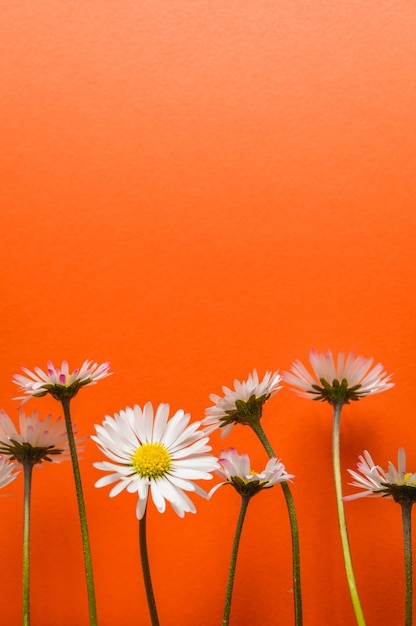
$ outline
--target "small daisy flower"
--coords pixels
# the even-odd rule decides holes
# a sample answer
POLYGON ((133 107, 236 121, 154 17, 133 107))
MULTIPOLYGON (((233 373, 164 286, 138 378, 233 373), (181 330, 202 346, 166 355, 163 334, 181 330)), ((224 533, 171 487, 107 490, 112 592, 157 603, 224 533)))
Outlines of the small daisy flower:
POLYGON ((149 492, 158 511, 164 513, 167 500, 176 512, 182 518, 186 512, 195 513, 196 509, 192 501, 185 492, 193 492, 204 497, 208 494, 192 481, 212 479, 210 472, 214 471, 218 466, 216 458, 208 453, 211 449, 205 431, 199 430, 200 422, 190 423, 190 415, 179 409, 169 420, 169 405, 163 403, 158 406, 155 413, 152 403, 148 402, 143 409, 137 405, 128 408, 113 417, 107 416, 101 425, 95 425, 96 435, 92 437, 98 447, 110 460, 93 464, 96 468, 110 473, 97 481, 95 486, 100 487, 116 483, 110 492, 110 497, 117 495, 126 488, 128 492, 138 494, 136 513, 138 520, 142 519, 146 509, 149 492))
POLYGON ((275 457, 269 459, 264 470, 258 473, 251 469, 249 456, 246 454, 239 455, 235 448, 231 448, 227 451, 222 451, 218 460, 220 465, 220 469, 216 471, 217 475, 224 479, 224 481, 215 486, 209 493, 210 498, 219 487, 229 484, 233 486, 240 495, 251 497, 263 489, 271 488, 274 484, 288 481, 295 476, 287 473, 283 464, 275 457))
POLYGON ((202 424, 208 434, 212 432, 218 427, 222 429, 221 435, 222 439, 230 432, 236 423, 247 425, 259 420, 262 414, 262 406, 268 399, 276 394, 281 388, 280 384, 281 378, 277 372, 267 372, 260 382, 255 368, 245 381, 234 380, 234 390, 223 385, 223 397, 213 393, 209 396, 214 405, 206 409, 202 424))
POLYGON ((283 372, 283 380, 293 387, 293 391, 302 397, 317 400, 326 401, 332 404, 337 403, 347 404, 351 401, 355 401, 365 396, 385 391, 393 387, 395 383, 389 382, 392 376, 385 373, 383 367, 380 363, 373 367, 373 358, 355 357, 353 351, 345 356, 343 352, 339 352, 336 364, 330 350, 320 354, 317 350, 312 349, 309 358, 314 373, 314 377, 299 360, 295 360, 291 368, 291 372, 283 372))
POLYGON ((16 467, 15 463, 10 461, 9 458, 4 457, 0 455, 0 489, 6 486, 16 478, 19 472, 15 472, 16 467))
POLYGON ((38 412, 34 411, 31 415, 25 415, 24 411, 19 412, 19 431, 5 411, 0 410, 0 453, 20 463, 28 462, 33 465, 45 461, 58 463, 65 460, 69 460, 70 456, 65 424, 60 417, 55 420, 49 415, 43 420, 38 417, 38 412))
POLYGON ((406 455, 405 450, 402 446, 398 451, 398 459, 397 470, 392 462, 389 461, 388 470, 384 471, 380 466, 376 465, 368 451, 364 451, 363 456, 359 456, 359 461, 357 464, 357 472, 348 468, 348 471, 355 480, 349 484, 362 490, 361 492, 344 497, 344 500, 351 500, 363 497, 384 497, 393 498, 397 503, 406 502, 416 502, 416 473, 406 472, 406 455))
POLYGON ((107 362, 99 365, 90 360, 85 360, 81 367, 70 373, 68 362, 64 360, 59 368, 54 366, 52 362, 48 360, 46 372, 36 366, 33 372, 26 368, 21 369, 26 375, 17 374, 13 376, 13 382, 19 386, 19 391, 23 391, 24 395, 14 399, 22 400, 22 404, 32 397, 41 397, 49 393, 57 400, 62 400, 63 397, 70 398, 74 397, 81 387, 96 384, 96 382, 110 375, 109 369, 111 365, 107 362))

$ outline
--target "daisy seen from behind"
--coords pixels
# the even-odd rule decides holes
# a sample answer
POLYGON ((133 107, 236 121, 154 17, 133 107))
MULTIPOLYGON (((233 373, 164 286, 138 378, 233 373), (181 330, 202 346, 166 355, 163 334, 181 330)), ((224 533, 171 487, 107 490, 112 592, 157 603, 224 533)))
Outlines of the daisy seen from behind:
POLYGON ((157 626, 159 622, 151 579, 147 548, 146 531, 146 522, 149 494, 158 512, 164 513, 168 501, 178 516, 182 517, 188 512, 195 513, 196 508, 188 494, 195 494, 207 498, 207 494, 195 481, 212 479, 212 472, 218 468, 217 460, 210 452, 209 439, 205 432, 200 429, 200 422, 190 423, 190 415, 181 410, 176 411, 169 420, 170 406, 162 402, 155 411, 150 401, 142 408, 136 404, 133 408, 129 407, 112 416, 106 416, 102 424, 95 426, 96 434, 92 438, 100 450, 110 460, 94 463, 95 468, 109 473, 96 482, 96 488, 114 484, 110 492, 110 496, 115 496, 125 489, 130 493, 137 493, 136 515, 139 520, 140 546, 142 568, 152 626, 157 626))
POLYGON ((202 422, 206 432, 210 433, 217 428, 221 428, 221 437, 228 435, 236 423, 250 426, 252 422, 260 419, 262 412, 262 407, 264 403, 281 389, 281 378, 278 372, 272 372, 268 371, 260 382, 256 368, 248 376, 244 382, 234 379, 234 389, 222 386, 223 396, 212 393, 209 397, 214 404, 205 410, 205 417, 202 422))
POLYGON ((395 384, 391 382, 391 375, 386 374, 383 367, 380 363, 373 367, 373 358, 356 357, 352 351, 346 355, 341 351, 335 361, 331 351, 321 352, 313 349, 308 354, 314 377, 298 359, 294 361, 290 372, 284 371, 282 377, 283 381, 289 384, 292 390, 304 398, 325 401, 329 403, 333 408, 332 447, 333 468, 337 510, 342 547, 348 585, 356 619, 359 626, 365 626, 365 621, 356 585, 351 556, 343 501, 340 456, 340 426, 341 412, 344 405, 361 398, 388 390, 395 384))
POLYGON ((389 460, 387 471, 380 466, 375 464, 371 455, 367 450, 359 458, 356 470, 347 469, 354 481, 348 484, 362 490, 358 492, 344 497, 344 500, 352 500, 364 497, 383 497, 392 499, 401 506, 402 518, 402 526, 404 550, 405 600, 405 626, 412 626, 413 622, 413 566, 412 543, 412 519, 411 514, 413 505, 416 501, 416 473, 406 471, 406 452, 402 446, 398 451, 398 458, 397 467, 389 460))
POLYGON ((215 486, 210 492, 210 498, 219 487, 231 484, 241 497, 241 504, 232 547, 223 612, 222 626, 228 626, 230 618, 232 598, 238 552, 244 521, 250 499, 262 490, 272 488, 275 484, 289 481, 294 476, 287 473, 283 464, 274 457, 269 459, 264 470, 260 472, 256 472, 251 469, 249 456, 245 454, 240 455, 235 448, 231 448, 227 451, 222 451, 218 460, 220 467, 215 473, 224 480, 215 486))

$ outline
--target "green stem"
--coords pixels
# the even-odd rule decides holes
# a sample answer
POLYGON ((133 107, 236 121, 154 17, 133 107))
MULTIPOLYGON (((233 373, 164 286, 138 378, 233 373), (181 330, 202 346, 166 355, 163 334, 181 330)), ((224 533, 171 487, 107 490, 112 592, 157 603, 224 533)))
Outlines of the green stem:
POLYGON ((234 583, 235 574, 238 552, 241 536, 243 526, 248 504, 250 500, 250 496, 242 496, 242 500, 234 537, 229 568, 224 607, 222 626, 228 626, 230 617, 232 596, 234 583))
POLYGON ((153 589, 150 570, 147 546, 146 528, 147 506, 145 512, 139 523, 139 540, 142 570, 146 594, 148 607, 152 626, 159 626, 159 622, 156 604, 153 589))
POLYGON ((401 502, 403 535, 404 539, 404 552, 405 574, 405 626, 412 626, 412 546, 411 523, 411 516, 412 502, 401 502))
MULTIPOLYGON (((289 516, 291 534, 292 548, 292 560, 293 582, 294 598, 295 626, 302 626, 303 621, 302 610, 302 597, 301 582, 299 532, 296 511, 290 488, 288 482, 283 482, 281 485, 285 498, 289 516)), ((276 457, 276 456, 260 422, 256 421, 250 425, 258 437, 270 458, 276 457)))
POLYGON ((70 398, 62 398, 61 402, 63 408, 73 470, 80 522, 86 580, 88 599, 88 603, 90 623, 91 626, 97 626, 98 623, 97 618, 95 594, 91 553, 87 522, 87 518, 82 487, 78 458, 69 407, 70 403, 70 398))
POLYGON ((32 463, 28 462, 23 462, 24 480, 24 501, 23 524, 23 565, 22 588, 22 602, 23 626, 30 626, 30 514, 31 492, 32 473, 33 467, 32 463))
POLYGON ((334 410, 332 443, 333 465, 337 509, 344 562, 348 585, 357 623, 360 626, 365 626, 365 621, 360 602, 355 580, 350 549, 349 544, 344 507, 342 496, 342 488, 340 458, 340 423, 341 413, 343 402, 335 402, 333 405, 334 410))

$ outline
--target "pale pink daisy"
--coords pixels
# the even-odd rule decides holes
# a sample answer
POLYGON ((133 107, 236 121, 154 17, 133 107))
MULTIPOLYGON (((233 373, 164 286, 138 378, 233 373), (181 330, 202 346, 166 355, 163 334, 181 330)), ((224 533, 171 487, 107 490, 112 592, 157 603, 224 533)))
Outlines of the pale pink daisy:
POLYGON ((325 353, 312 349, 309 357, 314 377, 299 360, 295 360, 289 372, 283 372, 282 377, 285 382, 292 386, 292 390, 302 397, 310 399, 326 401, 333 403, 347 403, 351 400, 357 400, 364 396, 371 395, 385 391, 393 387, 394 383, 390 382, 391 376, 386 374, 383 367, 380 363, 373 367, 373 358, 356 357, 352 351, 346 357, 343 352, 339 352, 336 363, 329 349, 325 353))
POLYGON ((28 461, 33 464, 49 461, 57 463, 65 460, 69 460, 70 456, 66 430, 64 421, 59 417, 54 420, 50 414, 43 420, 39 418, 37 411, 33 411, 32 415, 26 415, 23 411, 19 411, 19 428, 17 428, 5 411, 0 410, 0 453, 21 463, 28 461))
POLYGON ((16 472, 16 464, 6 457, 0 455, 0 489, 6 486, 14 480, 17 476, 19 472, 16 472))
POLYGON ((96 482, 96 488, 116 483, 110 492, 110 497, 117 495, 124 489, 131 493, 137 493, 138 497, 136 516, 140 521, 145 513, 149 492, 158 511, 164 513, 167 500, 175 511, 182 518, 186 512, 195 513, 196 509, 186 492, 192 492, 206 498, 208 494, 193 481, 212 479, 212 473, 218 466, 216 458, 208 453, 211 449, 205 432, 199 429, 200 422, 190 423, 190 415, 179 409, 169 420, 169 405, 161 403, 154 413, 153 404, 149 402, 142 408, 136 405, 132 408, 128 407, 113 417, 107 416, 101 425, 95 425, 96 433, 92 438, 103 453, 111 460, 93 464, 96 468, 110 473, 96 482))
POLYGON ((363 497, 389 497, 394 499, 398 502, 405 500, 416 501, 416 473, 406 472, 406 455, 405 450, 402 446, 398 451, 398 462, 397 467, 389 460, 387 471, 384 471, 380 466, 375 464, 371 456, 368 451, 364 451, 357 464, 357 471, 349 469, 347 470, 355 480, 349 484, 362 490, 360 492, 343 497, 344 500, 351 500, 363 497))
POLYGON ((222 390, 224 395, 220 396, 213 393, 209 396, 214 405, 206 409, 202 424, 205 430, 209 434, 217 428, 221 428, 221 438, 227 436, 236 423, 249 425, 253 420, 257 420, 261 417, 263 404, 280 390, 281 376, 276 372, 266 372, 261 382, 255 368, 245 381, 234 380, 234 390, 223 385, 222 390))
POLYGON ((64 397, 74 397, 81 387, 95 384, 100 380, 110 375, 109 369, 110 367, 109 361, 102 364, 95 363, 91 360, 85 360, 81 367, 70 372, 68 362, 64 360, 60 367, 55 367, 51 361, 48 361, 46 372, 39 367, 35 367, 33 372, 26 368, 21 369, 26 375, 17 374, 13 376, 13 382, 19 386, 19 391, 23 391, 24 395, 14 399, 22 400, 22 404, 32 397, 41 397, 49 393, 56 399, 60 400, 64 397))
POLYGON ((281 461, 274 457, 269 459, 264 470, 260 472, 256 472, 251 469, 250 459, 247 454, 239 454, 235 448, 230 448, 229 450, 221 452, 218 460, 220 467, 215 473, 225 480, 217 485, 210 491, 210 496, 220 487, 227 484, 231 484, 241 495, 246 495, 251 496, 263 489, 269 488, 278 483, 290 481, 295 476, 286 472, 285 467, 281 461))

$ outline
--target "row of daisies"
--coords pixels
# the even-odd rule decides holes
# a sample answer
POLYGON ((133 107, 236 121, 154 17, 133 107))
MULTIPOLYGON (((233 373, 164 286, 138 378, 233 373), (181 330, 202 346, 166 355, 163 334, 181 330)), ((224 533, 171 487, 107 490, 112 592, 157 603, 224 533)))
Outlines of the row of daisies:
MULTIPOLYGON (((222 452, 218 458, 210 454, 209 435, 217 428, 222 429, 222 436, 226 436, 236 423, 251 426, 261 439, 260 420, 264 403, 279 391, 283 380, 301 397, 343 404, 389 389, 394 385, 381 364, 373 365, 373 360, 342 353, 335 359, 330 351, 323 353, 313 350, 309 353, 312 373, 299 361, 294 362, 289 373, 267 372, 261 381, 255 369, 243 382, 235 380, 233 388, 222 387, 222 395, 210 394, 213 405, 207 409, 205 418, 199 422, 191 422, 190 415, 180 409, 169 418, 169 404, 161 404, 155 409, 150 401, 142 407, 137 405, 105 418, 102 424, 95 426, 96 433, 92 438, 107 460, 93 464, 107 474, 97 481, 96 487, 112 485, 110 496, 115 496, 125 489, 131 493, 137 493, 137 518, 141 520, 146 509, 149 493, 158 511, 164 512, 167 501, 181 518, 186 512, 195 512, 195 506, 187 494, 192 493, 205 497, 210 496, 222 484, 231 484, 243 495, 253 495, 260 490, 291 479, 284 466, 273 454, 262 472, 252 473, 248 456, 232 448, 222 452), (207 494, 195 481, 211 479, 214 472, 223 480, 207 494)), ((41 420, 36 411, 27 416, 21 409, 18 428, 3 410, 0 415, 0 487, 7 485, 17 476, 19 464, 26 466, 48 461, 56 462, 70 458, 66 422, 60 418, 54 420, 50 415, 41 420)), ((49 361, 46 371, 36 367, 33 372, 23 367, 23 374, 14 375, 13 381, 19 386, 21 404, 32 398, 50 394, 65 407, 82 387, 94 384, 111 374, 109 363, 98 364, 86 359, 81 368, 70 371, 67 361, 56 367, 49 361)), ((356 471, 348 470, 354 479, 351 484, 362 490, 348 499, 369 495, 391 495, 389 485, 416 486, 416 474, 406 473, 404 449, 400 449, 397 469, 391 462, 386 470, 375 464, 367 450, 360 458, 356 471)))

